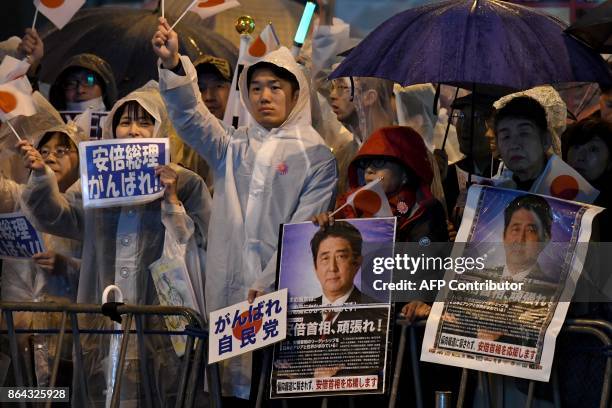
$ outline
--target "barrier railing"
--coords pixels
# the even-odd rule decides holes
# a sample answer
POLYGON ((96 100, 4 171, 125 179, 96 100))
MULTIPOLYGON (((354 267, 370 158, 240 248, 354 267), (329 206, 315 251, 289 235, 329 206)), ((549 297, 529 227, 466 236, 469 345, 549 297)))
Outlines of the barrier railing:
MULTIPOLYGON (((54 334, 58 336, 58 340, 49 383, 49 387, 54 387, 56 383, 64 335, 71 334, 73 338, 73 356, 74 378, 80 383, 76 390, 83 402, 88 400, 83 361, 83 354, 81 344, 81 334, 110 335, 123 334, 119 354, 119 358, 116 364, 117 377, 114 383, 110 408, 119 407, 121 380, 125 363, 128 341, 131 335, 136 334, 139 357, 141 361, 146 361, 145 336, 150 335, 187 336, 185 351, 182 359, 175 407, 193 407, 197 389, 203 366, 206 366, 210 403, 211 408, 221 407, 221 391, 218 365, 206 365, 207 328, 202 317, 195 311, 184 307, 131 305, 127 304, 114 304, 112 308, 114 314, 121 316, 125 315, 125 319, 122 323, 123 330, 89 329, 79 328, 78 315, 85 314, 91 315, 100 314, 108 315, 108 311, 96 304, 66 304, 30 302, 24 303, 0 302, 0 307, 6 326, 0 333, 7 334, 12 361, 15 386, 24 387, 23 373, 18 351, 17 334, 54 334), (31 329, 15 328, 13 312, 52 313, 62 313, 60 328, 31 329), (144 318, 151 315, 164 316, 182 316, 189 323, 184 331, 149 330, 145 328, 144 318), (132 329, 131 323, 134 318, 136 329, 132 329), (67 328, 67 319, 70 319, 71 327, 67 328)), ((153 407, 150 379, 147 364, 140 364, 140 374, 145 397, 144 406, 153 407)), ((47 402, 45 407, 50 407, 52 402, 47 402)), ((25 402, 19 402, 20 406, 25 407, 25 402)))

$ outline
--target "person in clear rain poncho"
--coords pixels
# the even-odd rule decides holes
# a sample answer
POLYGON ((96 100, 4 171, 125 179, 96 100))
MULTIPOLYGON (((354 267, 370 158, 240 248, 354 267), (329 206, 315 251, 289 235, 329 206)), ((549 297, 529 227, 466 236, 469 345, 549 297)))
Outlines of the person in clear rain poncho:
POLYGON ((393 83, 387 80, 374 78, 339 78, 331 81, 330 105, 338 120, 352 133, 352 140, 345 144, 336 151, 339 169, 339 180, 338 191, 340 195, 348 189, 346 182, 348 166, 370 134, 381 127, 390 126, 396 123, 392 100, 393 83))
MULTIPOLYGON (((239 79, 239 91, 248 110, 255 120, 255 125, 236 129, 225 126, 208 111, 200 96, 195 69, 187 57, 178 57, 178 37, 163 20, 152 40, 154 50, 163 63, 160 69, 160 88, 174 125, 182 139, 207 160, 215 172, 215 190, 207 256, 206 299, 208 310, 214 310, 255 297, 260 293, 272 290, 275 282, 279 224, 306 221, 312 216, 328 209, 333 199, 337 177, 335 159, 311 124, 309 83, 286 47, 269 53, 258 63, 244 69, 239 79)), ((251 353, 227 361, 222 372, 224 395, 248 399, 251 386, 251 353)))
MULTIPOLYGON (((156 171, 165 189, 164 197, 145 204, 110 208, 83 209, 81 183, 76 184, 64 194, 60 193, 49 168, 41 163, 39 155, 26 142, 19 142, 28 167, 35 170, 22 196, 24 204, 44 231, 83 241, 83 252, 77 297, 79 303, 100 303, 103 290, 112 283, 121 289, 124 303, 141 304, 159 304, 159 299, 148 267, 162 257, 165 229, 181 243, 189 243, 185 261, 200 311, 204 314, 203 277, 199 253, 205 249, 211 200, 203 180, 192 172, 172 164, 158 167, 156 171)), ((139 364, 146 364, 153 398, 157 405, 172 406, 178 389, 179 361, 168 336, 146 336, 146 361, 139 361, 135 336, 131 336, 127 351, 126 366, 121 387, 121 406, 135 406, 138 399, 143 400, 139 364)), ((126 138, 167 137, 172 130, 156 84, 151 82, 118 101, 111 111, 104 128, 104 138, 126 138)), ((73 406, 103 405, 107 396, 109 336, 95 335, 82 335, 84 365, 89 401, 80 401, 80 393, 74 392, 73 406)), ((112 328, 111 319, 86 317, 78 323, 85 328, 112 328)), ((165 329, 164 321, 159 316, 146 317, 145 327, 165 329)), ((74 386, 81 384, 75 375, 74 386)))
MULTIPOLYGON (((34 255, 31 260, 23 259, 3 260, 2 265, 2 274, 1 297, 2 301, 72 303, 76 301, 76 295, 81 252, 81 242, 48 234, 42 234, 45 251, 34 255)), ((77 181, 79 161, 76 146, 82 138, 82 132, 72 123, 67 125, 60 124, 47 130, 42 136, 34 137, 39 140, 36 144, 45 162, 55 174, 59 191, 63 192, 77 181)), ((24 357, 32 350, 35 355, 29 355, 26 360, 33 359, 36 386, 48 386, 52 361, 55 355, 57 345, 55 336, 35 335, 33 339, 34 346, 33 350, 26 344, 27 336, 18 337, 20 352, 24 357)), ((0 175, 0 214, 21 211, 20 197, 25 186, 0 175)), ((41 329, 58 326, 57 315, 25 312, 14 313, 15 327, 41 329)), ((69 339, 65 338, 62 348, 61 372, 55 385, 70 386, 70 364, 65 362, 70 359, 69 339)))

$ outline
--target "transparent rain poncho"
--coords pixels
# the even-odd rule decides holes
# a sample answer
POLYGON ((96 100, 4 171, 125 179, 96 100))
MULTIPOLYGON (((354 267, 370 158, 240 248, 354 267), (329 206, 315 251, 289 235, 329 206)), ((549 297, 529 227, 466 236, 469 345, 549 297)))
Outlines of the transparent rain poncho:
MULTIPOLYGON (((23 195, 24 203, 45 231, 84 242, 77 301, 85 303, 101 303, 103 290, 114 283, 121 289, 126 303, 144 305, 159 304, 157 293, 148 267, 160 258, 164 244, 165 229, 173 229, 185 242, 193 241, 192 249, 185 260, 194 288, 199 287, 198 299, 203 311, 203 296, 204 276, 200 253, 204 251, 211 205, 211 199, 203 180, 192 171, 173 165, 178 175, 177 190, 182 206, 172 205, 158 199, 147 204, 106 208, 84 209, 80 183, 75 184, 64 194, 60 194, 48 169, 45 175, 31 178, 23 195), (192 226, 185 231, 179 231, 183 225, 192 226)), ((169 406, 174 403, 178 386, 180 357, 176 354, 168 336, 145 336, 146 361, 139 360, 135 335, 130 338, 121 388, 121 406, 135 406, 143 399, 139 365, 146 364, 154 405, 169 406)), ((107 396, 106 386, 110 373, 108 367, 110 336, 97 334, 82 335, 84 373, 75 373, 74 386, 79 387, 79 375, 85 375, 89 401, 80 401, 80 393, 74 393, 73 406, 104 406, 107 396)), ((128 101, 135 101, 156 119, 153 137, 167 137, 172 128, 155 82, 149 83, 116 103, 105 124, 104 133, 107 139, 114 134, 112 127, 113 118, 118 108, 128 101)), ((112 321, 105 317, 80 316, 79 323, 81 327, 95 329, 113 329, 112 321)), ((145 328, 166 330, 165 321, 156 315, 144 319, 145 328)))
POLYGON ((396 123, 395 112, 392 102, 393 83, 387 80, 375 78, 340 78, 332 81, 331 86, 332 104, 343 104, 350 113, 343 120, 343 124, 352 134, 352 140, 340 147, 336 153, 339 171, 338 194, 344 193, 348 187, 347 179, 348 175, 347 170, 350 163, 357 153, 362 144, 373 131, 381 127, 391 126, 396 123))
POLYGON ((411 127, 421 134, 428 148, 432 153, 434 149, 441 149, 444 144, 444 149, 448 157, 449 164, 452 164, 464 157, 460 152, 455 127, 451 124, 448 128, 448 136, 446 133, 448 119, 448 113, 446 109, 439 106, 439 102, 436 110, 437 114, 434 113, 435 89, 432 84, 421 84, 402 87, 398 84, 395 84, 394 91, 398 120, 398 124, 411 127), (446 135, 446 143, 443 143, 446 135))
MULTIPOLYGON (((562 153, 561 144, 561 136, 565 130, 567 123, 567 106, 557 91, 549 85, 535 87, 527 90, 514 93, 504 96, 498 100, 493 105, 496 110, 501 109, 512 100, 518 97, 528 96, 534 99, 545 109, 548 128, 550 133, 552 142, 547 154, 549 157, 554 154, 560 157, 562 153)), ((512 187, 512 171, 505 166, 501 166, 496 177, 499 181, 500 185, 512 187)))
MULTIPOLYGON (((53 271, 42 269, 32 259, 6 260, 2 261, 2 282, 0 298, 5 301, 71 303, 76 302, 76 297, 81 249, 81 242, 49 234, 42 234, 45 251, 52 251, 61 256, 53 271)), ((64 124, 55 110, 51 105, 37 103, 38 113, 31 118, 19 117, 14 124, 37 146, 43 134, 59 132, 68 136, 76 146, 82 139, 83 133, 74 123, 64 124), (45 124, 54 126, 44 129, 45 124), (54 118, 46 122, 46 118, 54 118), (37 124, 36 118, 41 119, 37 124)), ((18 340, 21 352, 28 353, 33 349, 34 373, 37 386, 48 386, 51 373, 52 362, 57 350, 57 336, 36 334, 32 336, 32 348, 27 343, 29 335, 19 335, 18 340)), ((7 213, 21 211, 32 220, 21 205, 21 195, 25 186, 0 174, 0 213, 7 213)), ((16 328, 29 329, 46 329, 52 327, 59 327, 59 313, 42 313, 20 312, 13 314, 16 328)), ((71 353, 71 336, 65 336, 62 346, 62 363, 66 365, 71 353)), ((58 385, 67 386, 70 379, 60 373, 58 385)), ((23 168, 21 156, 14 153, 19 159, 23 168)), ((34 97, 40 103, 40 98, 34 97)), ((78 168, 78 162, 73 164, 78 168)))
POLYGON ((533 98, 544 108, 546 112, 548 128, 552 137, 551 153, 561 156, 561 136, 565 130, 567 123, 567 106, 557 91, 552 86, 546 85, 536 87, 523 91, 504 96, 494 103, 494 108, 498 110, 502 108, 508 103, 515 98, 523 96, 527 96, 533 98))
MULTIPOLYGON (((215 172, 215 190, 206 265, 207 275, 206 300, 208 310, 214 310, 246 300, 249 288, 267 291, 274 289, 279 225, 283 223, 308 221, 312 216, 328 210, 333 198, 337 178, 335 161, 329 149, 311 125, 310 91, 307 79, 289 51, 282 46, 261 59, 292 72, 299 84, 299 95, 295 106, 282 125, 269 130, 256 123, 236 129, 224 125, 211 114, 204 104, 197 88, 197 74, 189 59, 183 56, 180 60, 186 75, 178 75, 166 69, 160 69, 160 87, 174 125, 182 139, 207 160, 215 172)), ((248 399, 251 385, 251 353, 224 361, 223 366, 223 394, 248 399)), ((246 85, 249 68, 244 69, 239 80, 240 94, 249 112, 254 112, 246 85)))

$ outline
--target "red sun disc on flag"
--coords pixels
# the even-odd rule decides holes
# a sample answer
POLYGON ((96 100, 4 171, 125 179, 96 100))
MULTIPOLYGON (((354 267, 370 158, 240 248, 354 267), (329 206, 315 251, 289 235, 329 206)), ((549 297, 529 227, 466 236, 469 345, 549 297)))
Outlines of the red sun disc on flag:
POLYGON ((41 4, 48 8, 57 8, 62 6, 65 2, 65 0, 41 0, 41 4))
POLYGON ((226 1, 224 0, 208 0, 206 1, 200 2, 198 5, 199 8, 204 8, 217 6, 224 3, 226 1))
POLYGON ((550 187, 551 195, 558 198, 564 199, 571 200, 575 199, 578 194, 579 190, 579 186, 578 182, 574 177, 567 175, 560 175, 553 180, 550 187))
POLYGON ((17 106, 17 100, 15 96, 11 93, 9 92, 0 91, 0 108, 4 113, 8 113, 14 110, 17 106))
POLYGON ((366 215, 373 215, 377 213, 380 209, 382 204, 381 199, 378 194, 370 190, 364 190, 357 193, 353 200, 353 206, 357 209, 361 210, 366 215))
POLYGON ((254 326, 254 333, 257 333, 260 329, 262 325, 262 319, 260 318, 256 320, 248 321, 249 312, 248 310, 240 313, 240 319, 247 321, 241 325, 236 323, 236 326, 232 328, 232 332, 234 337, 239 340, 242 338, 243 331, 253 326, 254 326))
POLYGON ((253 42, 249 48, 249 54, 255 57, 261 57, 265 55, 267 50, 267 49, 266 45, 259 35, 256 40, 253 42))

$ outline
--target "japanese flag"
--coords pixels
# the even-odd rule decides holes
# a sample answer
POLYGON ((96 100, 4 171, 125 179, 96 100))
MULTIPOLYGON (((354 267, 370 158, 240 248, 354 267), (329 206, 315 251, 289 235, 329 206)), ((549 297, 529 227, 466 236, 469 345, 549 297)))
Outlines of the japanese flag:
POLYGON ((264 56, 280 47, 280 43, 275 33, 273 26, 270 22, 262 31, 254 41, 248 36, 241 36, 241 41, 238 62, 233 78, 230 93, 223 120, 228 126, 232 126, 236 128, 242 126, 248 126, 255 121, 251 116, 241 100, 238 88, 238 80, 241 73, 245 66, 251 65, 257 62, 264 56))
POLYGON ((36 114, 36 109, 32 97, 32 88, 27 78, 23 76, 15 80, 0 85, 0 120, 4 122, 18 116, 30 116, 36 114))
POLYGON ((563 199, 585 203, 589 204, 593 203, 599 194, 599 191, 590 185, 579 173, 557 156, 553 155, 549 160, 545 169, 532 188, 531 192, 563 199))
POLYGON ((201 19, 205 19, 224 11, 235 7, 240 6, 239 2, 234 0, 203 0, 199 1, 195 1, 193 5, 189 10, 199 15, 201 19))
POLYGON ((60 30, 69 22, 79 9, 85 4, 85 0, 34 0, 34 4, 38 11, 44 15, 60 30))
POLYGON ((273 25, 270 22, 261 32, 257 38, 249 44, 247 51, 242 56, 242 63, 246 65, 251 65, 259 61, 264 56, 280 47, 280 43, 276 35, 273 25))
POLYGON ((0 84, 6 83, 26 74, 30 67, 30 64, 25 60, 19 60, 8 55, 5 56, 0 65, 0 84))
POLYGON ((386 195, 380 182, 383 178, 379 178, 362 187, 347 198, 347 204, 364 213, 365 216, 370 217, 383 217, 394 216, 388 202, 386 195))

